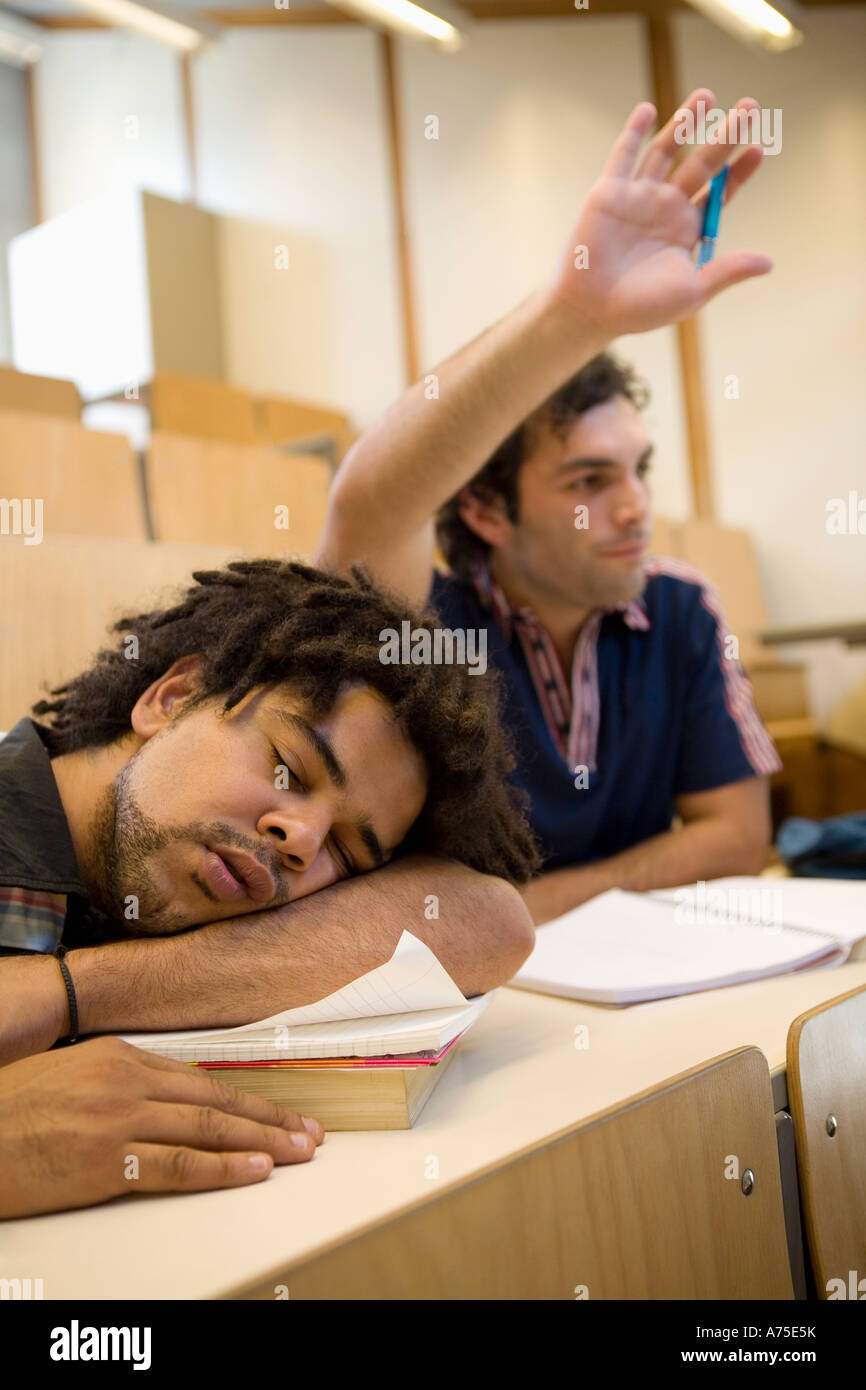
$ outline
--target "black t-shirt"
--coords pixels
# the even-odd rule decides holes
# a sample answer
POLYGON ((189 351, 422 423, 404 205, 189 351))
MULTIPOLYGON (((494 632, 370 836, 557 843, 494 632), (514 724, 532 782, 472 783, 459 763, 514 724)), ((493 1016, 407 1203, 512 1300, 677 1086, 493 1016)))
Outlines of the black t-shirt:
POLYGON ((26 951, 52 954, 61 942, 67 947, 82 945, 93 939, 95 925, 73 846, 72 839, 47 750, 33 721, 24 717, 0 742, 0 955, 26 951))

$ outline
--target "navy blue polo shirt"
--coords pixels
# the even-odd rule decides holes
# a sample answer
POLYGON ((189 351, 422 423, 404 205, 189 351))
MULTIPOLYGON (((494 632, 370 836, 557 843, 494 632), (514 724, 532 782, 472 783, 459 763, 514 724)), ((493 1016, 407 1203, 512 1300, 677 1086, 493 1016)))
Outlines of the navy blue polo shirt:
POLYGON ((578 638, 572 671, 565 677, 551 640, 528 608, 513 608, 489 576, 480 572, 471 580, 436 573, 429 599, 447 628, 486 629, 488 667, 497 667, 504 679, 504 717, 519 764, 511 780, 529 793, 532 824, 539 838, 546 870, 604 859, 670 828, 677 795, 704 791, 777 770, 782 765, 757 712, 713 586, 689 565, 659 557, 648 560, 646 585, 640 598, 618 608, 590 613, 578 638))

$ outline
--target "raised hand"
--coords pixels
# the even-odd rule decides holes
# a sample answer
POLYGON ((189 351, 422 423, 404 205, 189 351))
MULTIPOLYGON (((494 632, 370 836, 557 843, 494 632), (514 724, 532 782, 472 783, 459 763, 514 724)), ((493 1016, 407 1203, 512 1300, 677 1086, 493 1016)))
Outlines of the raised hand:
MULTIPOLYGON (((571 233, 552 286, 555 296, 573 307, 603 340, 664 325, 691 315, 723 289, 773 269, 768 256, 753 251, 733 251, 720 255, 698 272, 690 254, 700 236, 703 210, 711 178, 730 160, 738 142, 738 112, 758 107, 752 98, 744 98, 729 112, 725 143, 708 143, 695 147, 675 169, 675 161, 683 147, 675 138, 681 111, 695 111, 698 101, 713 105, 713 92, 698 88, 640 154, 641 146, 655 119, 655 108, 647 101, 635 107, 613 147, 602 173, 591 189, 571 233)), ((757 170, 764 156, 760 146, 748 145, 731 164, 724 197, 726 204, 757 170)))

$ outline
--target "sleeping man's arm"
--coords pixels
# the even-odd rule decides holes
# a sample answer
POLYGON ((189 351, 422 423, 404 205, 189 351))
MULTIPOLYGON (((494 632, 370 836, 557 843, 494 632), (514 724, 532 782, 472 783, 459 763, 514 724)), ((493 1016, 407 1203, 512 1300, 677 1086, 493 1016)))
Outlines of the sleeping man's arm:
MULTIPOLYGON (((80 1034, 235 1026, 322 998, 391 957, 404 928, 426 942, 466 996, 484 992, 510 979, 528 955, 535 939, 532 921, 518 891, 507 883, 450 861, 416 855, 334 885, 272 912, 251 914, 177 935, 124 941, 71 952, 67 960, 78 998, 80 1034)), ((0 1064, 47 1049, 69 1031, 68 1007, 61 972, 54 958, 14 956, 0 961, 0 1064)))

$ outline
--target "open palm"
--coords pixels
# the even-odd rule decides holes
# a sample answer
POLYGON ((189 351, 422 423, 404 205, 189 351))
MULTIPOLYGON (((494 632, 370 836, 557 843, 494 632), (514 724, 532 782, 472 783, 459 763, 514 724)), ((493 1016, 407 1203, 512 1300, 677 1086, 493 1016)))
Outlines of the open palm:
MULTIPOLYGON (((644 331, 688 317, 724 288, 769 271, 773 264, 765 254, 740 250, 720 256, 698 271, 690 255, 699 238, 709 180, 727 163, 736 144, 737 111, 758 105, 745 97, 729 115, 728 143, 698 145, 676 169, 674 165, 681 148, 675 139, 676 115, 650 143, 636 166, 639 149, 656 113, 648 102, 635 108, 613 148, 600 178, 594 184, 577 219, 555 277, 554 292, 595 325, 606 338, 644 331)), ((759 146, 748 146, 731 165, 725 192, 726 203, 758 168, 764 154, 759 146)), ((712 93, 699 88, 679 110, 694 109, 699 99, 713 101, 712 93)))

